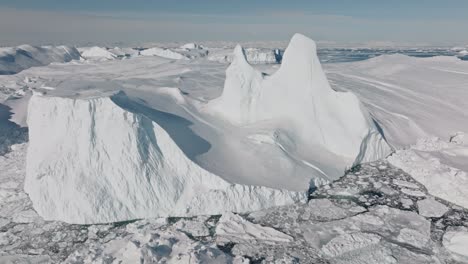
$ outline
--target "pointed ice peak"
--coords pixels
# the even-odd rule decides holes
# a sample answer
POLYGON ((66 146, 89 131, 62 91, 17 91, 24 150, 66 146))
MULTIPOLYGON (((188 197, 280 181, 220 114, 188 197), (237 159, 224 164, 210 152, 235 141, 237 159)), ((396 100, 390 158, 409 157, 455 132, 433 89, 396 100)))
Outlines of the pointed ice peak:
POLYGON ((308 48, 308 49, 312 49, 314 52, 316 49, 316 45, 315 41, 309 38, 308 37, 298 33, 294 34, 290 41, 289 46, 296 45, 301 45, 308 48))
POLYGON ((318 62, 318 59, 316 51, 316 43, 311 39, 301 34, 295 34, 290 41, 290 42, 284 53, 282 61, 282 68, 284 67, 289 68, 289 65, 293 66, 299 64, 301 65, 305 63, 310 64, 308 63, 314 62, 312 63, 318 62))
MULTIPOLYGON (((347 92, 337 92, 331 88, 317 56, 315 41, 300 34, 294 34, 284 54, 282 64, 275 74, 264 77, 262 73, 248 64, 240 46, 236 47, 234 61, 226 72, 226 79, 222 95, 211 103, 212 110, 235 125, 249 125, 267 121, 278 124, 277 127, 288 143, 283 144, 280 137, 275 137, 274 141, 292 153, 297 153, 304 160, 316 167, 332 181, 347 168, 360 163, 384 158, 391 150, 373 121, 369 113, 361 104, 359 100, 354 94, 347 92), (288 125, 284 124, 287 119, 288 125)), ((316 177, 324 177, 319 173, 316 177)))
POLYGON ((250 64, 247 60, 247 57, 244 48, 239 44, 237 44, 233 52, 233 57, 232 62, 230 68, 235 71, 240 71, 240 73, 245 74, 253 74, 254 70, 250 64))
POLYGON ((244 48, 239 44, 238 43, 234 49, 233 54, 233 62, 235 61, 239 62, 243 62, 247 63, 247 60, 244 48))

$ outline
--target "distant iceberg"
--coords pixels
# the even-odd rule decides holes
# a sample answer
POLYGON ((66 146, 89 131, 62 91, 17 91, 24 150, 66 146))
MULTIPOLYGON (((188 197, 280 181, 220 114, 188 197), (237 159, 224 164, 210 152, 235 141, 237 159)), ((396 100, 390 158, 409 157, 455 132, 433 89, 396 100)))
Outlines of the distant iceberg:
POLYGON ((38 47, 27 45, 23 45, 16 47, 0 48, 0 75, 9 74, 15 74, 31 67, 44 66, 54 62, 62 63, 80 59, 80 54, 76 48, 65 46, 48 46, 38 47))

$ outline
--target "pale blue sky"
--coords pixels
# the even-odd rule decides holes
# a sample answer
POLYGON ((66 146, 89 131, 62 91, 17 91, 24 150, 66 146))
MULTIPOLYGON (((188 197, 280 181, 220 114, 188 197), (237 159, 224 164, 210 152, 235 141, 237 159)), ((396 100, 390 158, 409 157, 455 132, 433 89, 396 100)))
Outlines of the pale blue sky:
POLYGON ((300 32, 320 41, 353 42, 383 41, 428 43, 439 44, 468 44, 468 0, 395 0, 391 1, 363 0, 280 0, 239 0, 235 1, 211 0, 87 0, 74 1, 62 0, 0 0, 0 45, 27 43, 35 44, 107 43, 119 42, 130 43, 180 41, 222 40, 233 41, 287 40, 293 33, 300 32))

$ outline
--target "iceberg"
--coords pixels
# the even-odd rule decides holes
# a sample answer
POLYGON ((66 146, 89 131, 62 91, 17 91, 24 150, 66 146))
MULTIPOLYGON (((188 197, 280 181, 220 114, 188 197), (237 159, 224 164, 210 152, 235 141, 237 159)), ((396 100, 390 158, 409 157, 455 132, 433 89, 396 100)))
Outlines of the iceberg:
POLYGON ((143 56, 157 56, 169 59, 181 60, 185 60, 189 59, 185 56, 177 52, 173 51, 169 49, 165 49, 157 47, 152 47, 154 48, 151 48, 140 51, 140 55, 143 56))
POLYGON ((48 46, 38 47, 27 45, 23 45, 16 47, 0 48, 0 75, 9 74, 15 74, 31 67, 44 66, 54 62, 62 63, 80 59, 80 54, 76 48, 65 46, 48 46))
POLYGON ((284 54, 282 64, 276 73, 269 76, 255 69, 248 63, 243 49, 239 45, 235 48, 233 62, 226 71, 226 78, 223 92, 220 97, 210 102, 205 110, 231 122, 237 126, 246 126, 257 123, 274 123, 276 133, 271 140, 293 156, 299 156, 306 163, 314 167, 322 174, 327 175, 329 179, 336 179, 348 168, 360 163, 377 160, 385 157, 391 153, 391 148, 387 143, 378 126, 369 113, 353 93, 336 91, 331 88, 319 62, 316 52, 316 46, 314 41, 300 34, 295 34, 284 54))
POLYGON ((181 49, 188 50, 199 49, 203 49, 203 46, 200 45, 195 43, 187 43, 179 47, 181 49))
POLYGON ((84 50, 83 51, 81 54, 82 57, 88 59, 111 60, 113 60, 117 58, 117 55, 116 55, 109 51, 104 48, 99 47, 95 46, 95 47, 88 48, 84 50))
POLYGON ((30 99, 28 118, 30 142, 27 157, 26 179, 24 188, 29 195, 37 212, 46 220, 58 220, 70 223, 88 224, 114 222, 142 218, 175 216, 212 215, 230 211, 239 212, 246 212, 278 205, 284 205, 307 200, 307 192, 295 192, 256 186, 233 184, 201 168, 185 156, 165 130, 143 114, 128 111, 115 104, 129 99, 122 93, 105 97, 87 98, 73 98, 50 97, 36 93, 30 99))
MULTIPOLYGON (((283 64, 274 75, 269 76, 254 69, 247 63, 243 49, 239 46, 234 50, 234 60, 227 70, 224 88, 220 97, 202 102, 175 87, 156 87, 137 89, 123 87, 119 89, 109 88, 104 84, 94 82, 91 76, 86 76, 97 89, 89 90, 64 88, 48 91, 46 95, 35 93, 30 100, 28 118, 30 144, 28 149, 25 188, 39 214, 46 219, 85 224, 113 222, 140 218, 221 214, 225 212, 241 213, 305 201, 308 190, 343 176, 346 170, 357 164, 386 157, 391 151, 377 124, 354 94, 334 91, 330 87, 316 55, 315 42, 301 35, 295 35, 284 55, 283 64)), ((142 78, 139 72, 142 64, 136 63, 124 70, 142 78)), ((172 74, 186 72, 185 66, 171 62, 172 74)), ((142 83, 141 79, 128 78, 137 87, 142 83)))
MULTIPOLYGON (((281 62, 282 58, 283 51, 278 49, 268 49, 252 48, 248 48, 243 50, 247 61, 252 64, 273 64, 281 62)), ((236 55, 232 53, 231 50, 221 49, 214 49, 209 52, 207 59, 211 61, 216 61, 222 63, 232 63, 236 55)))

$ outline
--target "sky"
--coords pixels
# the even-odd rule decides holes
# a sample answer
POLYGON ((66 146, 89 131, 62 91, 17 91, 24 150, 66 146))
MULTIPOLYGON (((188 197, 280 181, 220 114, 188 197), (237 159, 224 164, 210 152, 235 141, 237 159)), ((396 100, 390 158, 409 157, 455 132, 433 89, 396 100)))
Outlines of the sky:
POLYGON ((325 0, 140 0, 81 0, 77 1, 63 0, 0 0, 0 46, 24 44, 81 44, 88 43, 103 44, 120 43, 135 44, 148 42, 229 41, 286 41, 296 32, 305 34, 316 40, 343 43, 416 43, 442 45, 468 44, 468 0, 325 0))

